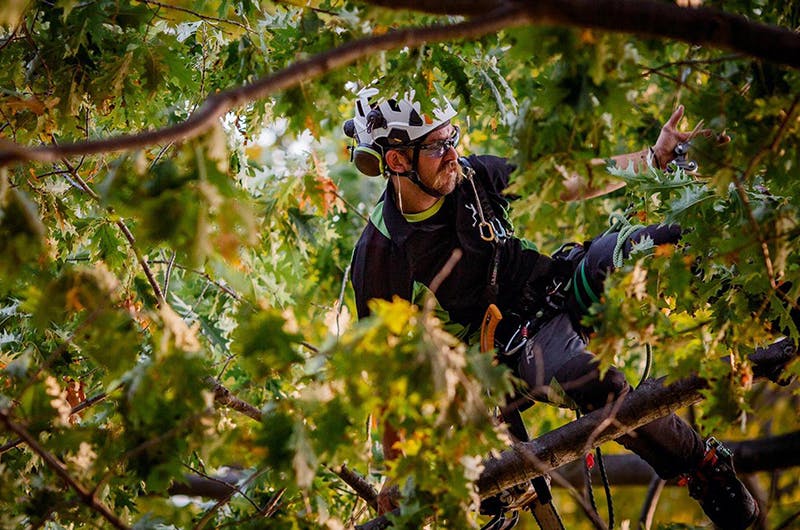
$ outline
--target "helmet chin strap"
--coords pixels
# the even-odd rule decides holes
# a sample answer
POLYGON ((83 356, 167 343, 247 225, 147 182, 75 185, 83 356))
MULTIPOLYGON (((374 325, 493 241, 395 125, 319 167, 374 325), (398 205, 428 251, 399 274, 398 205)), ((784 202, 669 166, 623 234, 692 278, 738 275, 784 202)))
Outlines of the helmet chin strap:
POLYGON ((417 171, 420 149, 418 145, 414 147, 412 165, 412 169, 408 171, 400 173, 400 172, 394 173, 399 176, 407 178, 414 184, 422 190, 423 192, 436 199, 443 197, 443 194, 431 188, 422 182, 417 171))
POLYGON ((396 173, 398 176, 407 178, 409 180, 418 187, 425 193, 434 198, 438 199, 444 196, 443 194, 431 188, 423 183, 420 179, 418 174, 415 170, 411 170, 406 172, 400 173, 396 173))

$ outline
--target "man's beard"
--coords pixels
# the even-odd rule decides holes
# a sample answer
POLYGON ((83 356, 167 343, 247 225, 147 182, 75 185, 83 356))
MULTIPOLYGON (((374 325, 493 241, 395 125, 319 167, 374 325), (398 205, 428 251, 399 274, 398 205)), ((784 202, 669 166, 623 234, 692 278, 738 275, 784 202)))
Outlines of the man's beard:
POLYGON ((457 160, 450 160, 437 174, 433 188, 445 194, 450 193, 464 178, 463 169, 457 160))

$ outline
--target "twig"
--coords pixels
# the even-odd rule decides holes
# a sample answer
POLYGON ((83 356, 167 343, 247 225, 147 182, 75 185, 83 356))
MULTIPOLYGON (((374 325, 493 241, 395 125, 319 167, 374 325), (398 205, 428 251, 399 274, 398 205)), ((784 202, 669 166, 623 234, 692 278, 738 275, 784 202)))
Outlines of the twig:
POLYGON ((147 263, 152 264, 167 264, 167 265, 184 271, 193 273, 202 277, 219 288, 220 289, 233 298, 237 300, 242 300, 241 296, 226 285, 214 279, 208 274, 206 272, 182 265, 173 261, 159 259, 157 260, 152 260, 147 263))
POLYGON ((216 402, 235 410, 257 421, 261 422, 263 416, 261 410, 250 404, 236 397, 225 387, 212 377, 208 377, 205 382, 212 387, 216 402))
POLYGON ((344 298, 347 284, 349 279, 351 265, 349 262, 343 274, 340 290, 339 296, 336 303, 336 336, 338 341, 341 332, 340 327, 340 318, 342 310, 344 306, 344 298))
POLYGON ((0 409, 0 419, 7 429, 17 434, 45 463, 55 473, 82 499, 83 503, 98 513, 114 527, 120 529, 130 528, 125 524, 101 502, 95 497, 94 490, 91 491, 82 485, 68 473, 64 465, 42 446, 38 442, 25 428, 15 422, 9 417, 7 409, 0 409))
POLYGON ((168 293, 169 284, 176 257, 176 253, 177 252, 173 251, 172 255, 168 262, 164 277, 163 296, 164 294, 165 299, 168 293))
MULTIPOLYGON (((107 397, 107 393, 102 392, 80 403, 71 409, 70 416, 78 413, 100 402, 104 401, 107 397)), ((17 439, 0 446, 0 455, 16 447, 25 441, 21 438, 17 438, 17 439)))
POLYGON ((655 476, 651 482, 640 514, 638 525, 638 530, 650 530, 660 495, 666 483, 667 482, 657 476, 655 476))
MULTIPOLYGON (((209 509, 200 521, 195 525, 194 530, 202 530, 220 508, 229 502, 238 490, 239 489, 231 491, 225 498, 219 500, 213 507, 209 509)), ((265 473, 268 469, 263 469, 256 472, 243 482, 242 486, 246 485, 265 473)), ((276 497, 279 499, 282 495, 284 490, 280 490, 265 509, 265 512, 277 503, 276 497)))
POLYGON ((796 96, 784 119, 769 146, 770 147, 763 147, 751 160, 741 177, 735 174, 733 176, 733 180, 737 194, 742 202, 748 215, 748 220, 761 245, 761 249, 771 286, 774 291, 778 291, 778 287, 773 266, 768 244, 763 234, 751 208, 749 199, 744 188, 743 182, 748 179, 754 170, 768 152, 774 152, 777 148, 782 138, 788 129, 788 124, 792 118, 800 100, 800 96, 796 96))
POLYGON ((775 530, 784 530, 789 529, 793 527, 793 523, 800 518, 800 511, 797 511, 777 526, 776 525, 775 530))
POLYGON ((164 441, 177 435, 183 429, 201 417, 209 414, 210 410, 203 410, 203 411, 195 413, 181 421, 173 427, 165 432, 147 440, 130 450, 120 457, 110 466, 108 470, 96 485, 92 493, 95 494, 112 478, 118 467, 131 458, 156 445, 164 441))
MULTIPOLYGON (((156 297, 156 302, 159 307, 166 303, 165 299, 160 287, 147 262, 146 258, 139 250, 134 237, 122 219, 119 219, 114 222, 121 231, 128 242, 137 260, 153 290, 156 297)), ((102 202, 97 194, 82 178, 74 167, 65 159, 61 161, 64 163, 73 179, 77 182, 80 188, 98 203, 102 202)), ((114 215, 113 208, 108 208, 108 213, 114 215)))
POLYGON ((210 22, 222 23, 232 25, 243 29, 249 33, 253 33, 253 30, 241 23, 227 19, 224 19, 202 14, 183 7, 167 4, 153 0, 135 0, 135 1, 149 5, 156 6, 160 8, 168 9, 177 11, 192 15, 202 20, 210 22))

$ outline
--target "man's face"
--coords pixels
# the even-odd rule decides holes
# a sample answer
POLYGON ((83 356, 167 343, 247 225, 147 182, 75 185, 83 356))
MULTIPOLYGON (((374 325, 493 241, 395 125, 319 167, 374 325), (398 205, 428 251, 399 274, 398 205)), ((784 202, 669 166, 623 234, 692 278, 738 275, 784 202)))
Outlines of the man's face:
POLYGON ((455 145, 458 140, 458 128, 448 123, 448 124, 430 133, 420 147, 417 170, 420 180, 427 186, 443 195, 450 194, 463 177, 458 160, 458 154, 455 145))

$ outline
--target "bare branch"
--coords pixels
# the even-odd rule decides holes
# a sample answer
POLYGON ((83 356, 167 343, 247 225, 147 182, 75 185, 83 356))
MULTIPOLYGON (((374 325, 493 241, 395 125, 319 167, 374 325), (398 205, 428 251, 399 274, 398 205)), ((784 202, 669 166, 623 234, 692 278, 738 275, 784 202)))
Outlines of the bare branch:
POLYGON ((212 377, 208 377, 206 381, 212 388, 216 402, 239 412, 257 421, 262 421, 262 414, 260 410, 254 406, 236 397, 225 387, 212 377))
MULTIPOLYGON (((146 256, 143 255, 137 246, 135 238, 130 230, 122 219, 119 219, 114 222, 123 234, 127 241, 154 292, 158 306, 161 307, 166 303, 163 293, 150 268, 147 262, 146 256)), ((78 169, 74 167, 66 160, 62 160, 73 179, 77 182, 78 186, 96 202, 101 203, 100 198, 97 194, 83 179, 78 172, 78 169)), ((109 208, 108 213, 114 215, 113 209, 109 208)))
MULTIPOLYGON (((689 9, 653 0, 632 1, 628 0, 555 0, 531 2, 463 1, 447 2, 446 7, 448 13, 481 14, 473 20, 456 24, 399 30, 350 42, 332 50, 298 62, 272 75, 262 78, 251 84, 227 90, 209 97, 202 106, 185 121, 176 125, 135 134, 55 146, 26 147, 7 141, 0 141, 0 166, 26 161, 54 162, 65 157, 130 150, 194 138, 211 128, 221 116, 236 107, 324 74, 375 52, 427 43, 479 37, 506 28, 527 24, 576 26, 671 39, 731 50, 800 69, 800 35, 783 28, 752 22, 743 17, 707 8, 689 9), (492 11, 485 10, 494 6, 502 6, 492 11)), ((439 3, 429 2, 424 3, 396 1, 392 3, 392 8, 438 9, 439 3)))
MULTIPOLYGON (((234 489, 227 495, 218 501, 213 507, 209 509, 200 521, 195 525, 194 530, 202 530, 220 508, 229 502, 240 489, 234 489)), ((267 516, 283 494, 284 490, 280 490, 267 505, 264 509, 264 515, 267 516)), ((266 469, 262 469, 252 474, 240 487, 243 487, 268 471, 266 469)))
POLYGON ((195 274, 204 278, 205 280, 214 285, 228 295, 237 300, 241 300, 241 296, 228 286, 221 282, 213 279, 209 274, 203 271, 182 265, 174 261, 174 253, 172 258, 169 260, 157 259, 159 260, 150 260, 148 264, 165 264, 168 266, 168 270, 165 274, 165 276, 169 276, 170 269, 174 268, 195 274))
POLYGON ((0 139, 0 167, 23 161, 55 162, 65 157, 138 149, 158 144, 180 141, 196 137, 213 127, 221 116, 236 107, 319 76, 378 51, 417 45, 427 42, 435 42, 480 36, 509 26, 521 24, 525 20, 524 13, 520 7, 494 13, 479 20, 444 26, 433 26, 395 31, 350 42, 332 50, 298 62, 274 74, 260 79, 251 84, 223 91, 210 97, 185 121, 172 126, 131 135, 123 135, 106 139, 65 144, 57 146, 25 147, 0 139))
POLYGON ((377 499, 378 493, 374 487, 363 477, 357 473, 349 469, 345 464, 339 468, 332 471, 354 490, 359 497, 366 501, 368 505, 374 509, 377 509, 377 499))
POLYGON ((788 29, 754 22, 745 17, 710 8, 685 8, 672 3, 655 0, 544 0, 533 1, 521 0, 455 0, 447 2, 404 0, 368 0, 371 4, 401 9, 411 9, 438 14, 483 16, 493 8, 514 10, 521 9, 520 17, 526 19, 524 23, 539 25, 575 26, 650 37, 665 38, 739 52, 743 54, 796 68, 800 68, 800 35, 788 29))
POLYGON ((599 432, 588 448, 585 443, 589 434, 606 421, 606 411, 600 410, 590 413, 578 420, 541 436, 529 442, 515 444, 511 449, 504 452, 497 458, 488 460, 484 471, 476 484, 482 497, 492 495, 543 474, 566 463, 582 458, 586 451, 626 434, 656 419, 667 415, 702 399, 701 390, 707 386, 707 381, 693 375, 664 387, 659 381, 649 380, 623 398, 623 403, 616 412, 615 422, 606 424, 605 429, 599 432))

